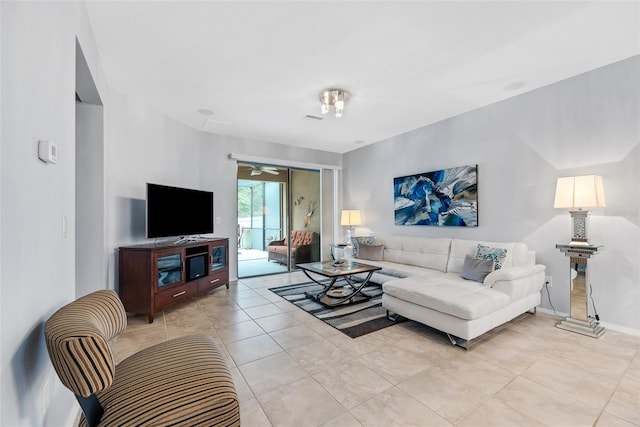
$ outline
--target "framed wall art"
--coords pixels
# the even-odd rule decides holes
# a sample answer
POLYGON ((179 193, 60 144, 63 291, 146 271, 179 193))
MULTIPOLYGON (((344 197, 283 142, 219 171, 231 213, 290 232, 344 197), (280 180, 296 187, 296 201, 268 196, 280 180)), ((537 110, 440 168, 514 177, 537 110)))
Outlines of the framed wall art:
POLYGON ((396 225, 460 226, 471 227, 478 227, 477 178, 477 165, 468 165, 394 178, 394 213, 396 225))

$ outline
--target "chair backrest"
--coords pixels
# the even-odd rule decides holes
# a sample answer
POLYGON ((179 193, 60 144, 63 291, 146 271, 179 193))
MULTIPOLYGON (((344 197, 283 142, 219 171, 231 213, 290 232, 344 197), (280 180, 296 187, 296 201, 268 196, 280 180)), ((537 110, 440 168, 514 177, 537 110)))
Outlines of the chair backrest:
POLYGON ((112 384, 115 370, 115 360, 108 342, 125 329, 127 324, 126 311, 117 293, 111 290, 100 290, 80 298, 62 307, 49 318, 45 326, 45 336, 48 352, 54 368, 62 383, 77 396, 88 397, 97 392, 106 389, 112 384))
POLYGON ((314 240, 316 234, 314 231, 302 230, 294 230, 291 232, 290 245, 292 247, 297 247, 303 245, 307 245, 311 244, 314 240))

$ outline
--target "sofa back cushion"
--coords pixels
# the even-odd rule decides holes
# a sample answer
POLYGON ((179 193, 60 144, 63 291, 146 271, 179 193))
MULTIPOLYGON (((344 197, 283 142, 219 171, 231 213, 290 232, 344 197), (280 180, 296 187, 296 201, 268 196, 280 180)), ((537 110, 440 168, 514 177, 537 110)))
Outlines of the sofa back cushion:
POLYGON ((447 238, 438 238, 418 237, 402 236, 380 235, 376 234, 376 243, 384 245, 383 261, 388 261, 421 267, 433 269, 444 272, 446 272, 447 264, 450 249, 451 239, 447 238))
POLYGON ((291 232, 291 236, 289 240, 290 247, 294 247, 311 244, 314 238, 315 232, 306 230, 294 230, 291 232))
POLYGON ((502 268, 507 267, 530 264, 530 260, 528 248, 526 244, 518 242, 492 242, 455 239, 451 241, 451 251, 446 270, 447 272, 462 273, 465 258, 466 254, 475 257, 476 255, 478 244, 495 248, 501 248, 506 249, 506 258, 501 262, 502 268))

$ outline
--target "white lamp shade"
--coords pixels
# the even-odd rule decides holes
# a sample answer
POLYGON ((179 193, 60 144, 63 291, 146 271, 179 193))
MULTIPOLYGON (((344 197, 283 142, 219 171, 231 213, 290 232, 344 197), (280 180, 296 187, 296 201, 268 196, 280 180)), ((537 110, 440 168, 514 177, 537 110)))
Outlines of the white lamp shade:
POLYGON ((566 177, 558 178, 555 195, 554 208, 581 208, 604 207, 606 206, 602 177, 595 175, 584 175, 586 176, 566 177))
POLYGON ((361 215, 359 210, 343 210, 341 214, 341 225, 353 226, 354 225, 361 225, 361 215))

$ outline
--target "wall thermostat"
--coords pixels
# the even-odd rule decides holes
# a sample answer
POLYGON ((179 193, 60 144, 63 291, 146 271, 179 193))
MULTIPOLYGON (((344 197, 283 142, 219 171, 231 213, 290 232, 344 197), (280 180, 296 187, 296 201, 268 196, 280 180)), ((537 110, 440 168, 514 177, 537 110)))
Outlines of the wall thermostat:
POLYGON ((38 157, 44 162, 49 163, 53 163, 53 164, 57 163, 58 150, 56 145, 52 142, 47 140, 38 140, 38 157))

